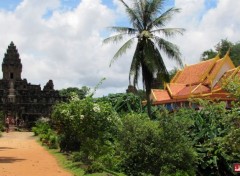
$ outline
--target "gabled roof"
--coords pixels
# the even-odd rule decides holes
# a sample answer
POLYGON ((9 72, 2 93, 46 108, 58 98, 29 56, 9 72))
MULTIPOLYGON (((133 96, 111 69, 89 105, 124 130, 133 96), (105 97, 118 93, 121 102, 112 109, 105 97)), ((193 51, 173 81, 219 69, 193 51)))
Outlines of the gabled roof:
POLYGON ((156 101, 161 101, 162 102, 166 101, 171 100, 171 98, 168 92, 169 91, 157 89, 153 89, 150 91, 152 91, 151 95, 153 96, 152 99, 156 101))
POLYGON ((197 84, 202 82, 206 77, 209 72, 213 67, 216 61, 216 60, 220 59, 217 57, 206 61, 204 61, 200 62, 200 63, 188 66, 187 66, 175 77, 173 81, 171 81, 172 83, 187 84, 197 84))
POLYGON ((180 91, 186 87, 186 86, 187 85, 183 84, 170 83, 166 85, 166 87, 171 96, 173 96, 177 95, 180 91))
POLYGON ((214 58, 206 61, 203 61, 197 64, 187 66, 182 70, 177 72, 173 79, 172 79, 170 83, 166 84, 165 90, 155 89, 152 90, 151 95, 154 104, 162 104, 172 102, 183 101, 187 101, 189 98, 196 97, 200 98, 201 97, 213 99, 224 99, 222 100, 233 99, 229 95, 229 93, 224 90, 222 90, 221 85, 222 81, 227 78, 231 78, 235 75, 240 75, 240 66, 236 69, 229 56, 229 51, 221 60, 218 55, 214 58))
MULTIPOLYGON (((213 83, 213 82, 219 74, 223 74, 219 77, 223 77, 221 76, 225 74, 220 72, 224 70, 220 70, 223 69, 225 69, 224 73, 230 69, 236 68, 235 67, 229 56, 229 51, 222 59, 218 59, 215 63, 212 69, 209 73, 205 81, 204 82, 205 84, 209 84, 209 85, 213 83), (226 66, 223 68, 224 64, 226 66)), ((212 85, 211 87, 215 86, 216 85, 212 85)))

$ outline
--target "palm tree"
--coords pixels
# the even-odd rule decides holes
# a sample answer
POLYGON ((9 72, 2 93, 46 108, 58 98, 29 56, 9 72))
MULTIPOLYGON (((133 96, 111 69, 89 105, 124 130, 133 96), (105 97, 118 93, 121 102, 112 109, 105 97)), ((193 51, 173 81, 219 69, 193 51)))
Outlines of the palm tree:
POLYGON ((164 52, 168 57, 174 60, 179 64, 182 65, 180 57, 180 51, 176 45, 166 40, 161 37, 170 37, 176 34, 182 34, 185 30, 181 28, 165 28, 166 23, 172 18, 174 14, 178 13, 181 10, 177 8, 171 8, 163 12, 164 0, 132 0, 133 3, 131 7, 123 0, 119 0, 123 5, 130 20, 132 27, 120 27, 114 26, 109 28, 118 34, 105 39, 102 43, 117 42, 127 38, 125 37, 130 37, 120 48, 115 54, 112 59, 110 65, 117 59, 124 54, 127 50, 131 48, 135 40, 136 42, 136 48, 132 60, 130 68, 129 77, 129 81, 131 85, 131 80, 133 80, 133 85, 136 86, 141 72, 142 74, 142 79, 144 87, 146 91, 148 113, 151 117, 151 104, 150 100, 151 86, 155 75, 161 74, 167 76, 168 72, 164 63, 162 55, 160 51, 164 52))

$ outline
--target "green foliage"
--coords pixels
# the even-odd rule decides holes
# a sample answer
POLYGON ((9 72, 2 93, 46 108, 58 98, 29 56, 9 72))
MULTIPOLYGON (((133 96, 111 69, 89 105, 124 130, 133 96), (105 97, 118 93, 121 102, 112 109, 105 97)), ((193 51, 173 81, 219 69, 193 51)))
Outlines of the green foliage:
POLYGON ((224 135, 222 139, 219 140, 221 152, 225 155, 224 156, 229 163, 234 163, 239 162, 240 158, 240 115, 239 106, 237 105, 231 109, 230 112, 227 113, 227 118, 224 118, 223 121, 224 125, 225 123, 225 128, 227 132, 226 135, 224 135))
POLYGON ((51 119, 59 137, 59 138, 51 137, 52 131, 43 124, 38 125, 40 129, 32 130, 39 134, 42 130, 40 137, 43 141, 59 141, 61 150, 73 152, 71 159, 77 163, 84 169, 86 173, 101 172, 122 172, 128 175, 147 175, 176 176, 207 175, 212 176, 219 175, 225 175, 230 176, 235 174, 232 171, 232 164, 240 161, 240 113, 237 105, 230 110, 226 110, 225 103, 217 103, 201 100, 194 100, 194 103, 198 103, 201 107, 198 111, 191 109, 180 109, 176 112, 170 113, 161 108, 155 107, 154 116, 154 120, 150 119, 138 106, 140 102, 140 98, 132 94, 117 94, 97 99, 90 97, 81 100, 77 97, 72 97, 68 103, 61 103, 55 106, 51 119))
POLYGON ((220 58, 224 57, 224 56, 230 48, 230 57, 232 60, 235 66, 239 66, 240 64, 239 56, 240 54, 240 42, 234 43, 233 43, 226 39, 222 39, 214 48, 215 50, 210 49, 203 52, 201 56, 201 59, 202 61, 214 58, 217 54, 220 54, 220 58))
POLYGON ((116 94, 109 94, 109 95, 98 99, 98 101, 110 102, 116 112, 121 113, 138 112, 140 112, 139 113, 143 111, 142 106, 142 104, 141 97, 131 93, 120 93, 116 94))
POLYGON ((65 89, 61 89, 59 92, 61 96, 64 96, 68 98, 71 98, 73 92, 74 93, 79 97, 77 98, 82 99, 86 97, 90 90, 91 89, 85 86, 84 86, 80 89, 76 87, 70 87, 65 89))
POLYGON ((183 33, 185 29, 177 28, 166 28, 166 23, 171 20, 173 16, 181 10, 177 8, 171 8, 163 12, 164 6, 164 1, 148 0, 135 1, 129 5, 123 0, 120 0, 125 9, 130 21, 131 27, 111 27, 110 29, 117 33, 117 34, 106 39, 102 42, 107 43, 111 42, 116 43, 121 41, 127 37, 129 37, 127 40, 119 49, 115 54, 112 59, 110 65, 117 59, 127 52, 131 48, 135 41, 137 44, 133 56, 130 68, 129 75, 129 79, 130 84, 136 87, 141 74, 143 85, 146 90, 146 94, 148 111, 148 115, 151 116, 151 110, 150 99, 151 87, 154 80, 154 75, 161 75, 163 79, 168 78, 168 73, 163 57, 162 52, 166 54, 168 58, 175 60, 179 65, 182 65, 179 48, 174 44, 164 39, 164 37, 168 37, 183 33), (160 33, 161 35, 157 35, 160 33))
POLYGON ((223 88, 236 98, 239 100, 240 100, 240 80, 239 76, 235 76, 235 77, 227 79, 223 82, 223 88))
POLYGON ((32 127, 32 131, 33 131, 35 136, 42 134, 46 134, 50 128, 50 124, 47 122, 40 120, 36 121, 36 122, 34 127, 32 127))
POLYGON ((33 131, 35 136, 39 136, 39 138, 42 143, 42 144, 46 145, 51 149, 57 149, 58 147, 58 137, 54 130, 53 131, 48 121, 42 121, 41 119, 37 121, 34 127, 32 127, 32 131, 33 131))
POLYGON ((78 151, 82 152, 82 159, 86 162, 90 163, 94 161, 98 158, 108 153, 108 150, 111 150, 111 146, 117 131, 117 123, 120 123, 120 120, 110 104, 105 102, 96 102, 92 97, 88 97, 82 100, 71 101, 68 103, 62 103, 55 106, 53 111, 52 118, 55 123, 57 130, 60 135, 60 146, 61 150, 66 151, 78 151))
POLYGON ((191 148, 191 144, 183 134, 185 127, 180 122, 175 119, 169 117, 167 113, 162 113, 158 121, 152 121, 148 118, 146 114, 130 114, 126 115, 123 119, 123 123, 122 128, 120 132, 119 140, 122 152, 121 156, 122 160, 122 168, 127 175, 144 175, 148 174, 155 175, 168 175, 176 173, 178 171, 190 175, 194 175, 194 166, 193 166, 195 155, 193 149, 191 148))
POLYGON ((180 118, 185 121, 186 120, 193 124, 186 130, 185 135, 188 135, 193 142, 193 146, 198 154, 197 169, 198 175, 207 175, 211 176, 220 175, 233 175, 232 170, 232 164, 240 159, 238 154, 236 153, 240 151, 235 149, 240 146, 235 144, 233 140, 239 141, 237 137, 240 136, 236 133, 238 132, 238 128, 234 127, 233 122, 237 124, 239 123, 239 114, 236 110, 228 111, 225 107, 225 103, 215 103, 207 101, 199 100, 198 101, 202 108, 198 111, 193 110, 189 109, 182 109, 173 115, 176 116, 180 119, 180 118), (231 139, 233 143, 227 143, 231 141, 231 139))
POLYGON ((235 66, 239 66, 240 65, 240 61, 239 57, 240 53, 240 42, 235 43, 232 47, 230 52, 230 56, 232 59, 235 66))

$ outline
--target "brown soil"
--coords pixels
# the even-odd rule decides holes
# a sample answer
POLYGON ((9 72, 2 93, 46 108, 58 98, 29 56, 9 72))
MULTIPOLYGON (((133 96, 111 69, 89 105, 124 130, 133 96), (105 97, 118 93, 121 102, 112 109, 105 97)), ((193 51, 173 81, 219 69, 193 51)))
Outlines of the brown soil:
POLYGON ((11 132, 9 133, 3 133, 3 135, 0 139, 0 175, 3 176, 71 176, 71 174, 59 167, 55 158, 51 155, 41 146, 36 142, 36 139, 31 132, 11 132))

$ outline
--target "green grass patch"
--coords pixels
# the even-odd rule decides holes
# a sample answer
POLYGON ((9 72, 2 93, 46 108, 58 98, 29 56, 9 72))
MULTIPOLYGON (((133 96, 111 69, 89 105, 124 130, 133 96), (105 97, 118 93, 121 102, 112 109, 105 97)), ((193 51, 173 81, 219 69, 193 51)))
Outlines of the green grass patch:
POLYGON ((83 176, 85 172, 84 171, 80 166, 81 163, 75 163, 70 160, 67 159, 67 156, 60 152, 59 153, 59 149, 49 149, 46 147, 50 154, 52 154, 57 160, 60 166, 71 173, 75 176, 83 176))
POLYGON ((97 173, 89 174, 85 174, 84 167, 86 167, 83 163, 79 162, 73 162, 70 160, 68 158, 66 154, 60 152, 59 149, 50 149, 46 146, 42 145, 41 141, 37 140, 39 144, 43 146, 49 153, 55 157, 60 167, 73 174, 73 176, 124 176, 124 174, 120 174, 109 171, 110 172, 97 173))

